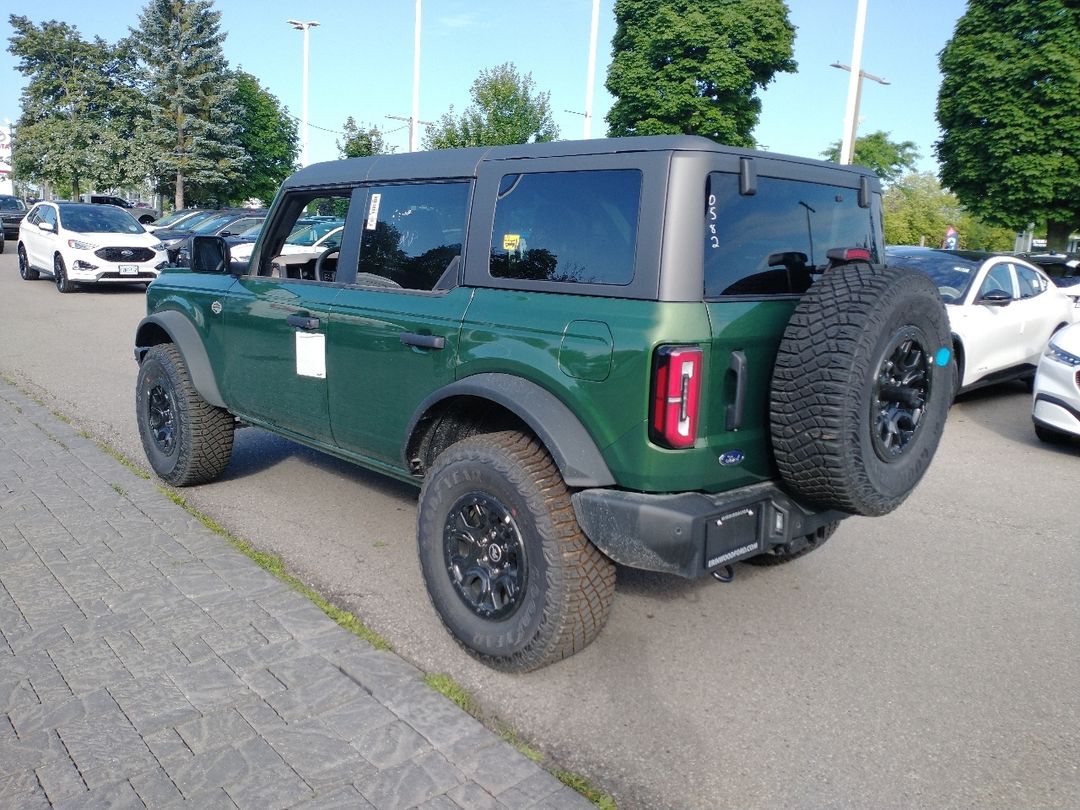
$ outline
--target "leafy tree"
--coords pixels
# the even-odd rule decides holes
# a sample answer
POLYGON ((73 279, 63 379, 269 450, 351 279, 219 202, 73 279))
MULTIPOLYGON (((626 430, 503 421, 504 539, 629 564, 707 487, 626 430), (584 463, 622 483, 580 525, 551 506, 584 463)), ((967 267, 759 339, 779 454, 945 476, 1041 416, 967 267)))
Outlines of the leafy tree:
MULTIPOLYGON (((872 169, 885 184, 893 183, 908 171, 912 171, 919 156, 915 143, 911 141, 895 142, 890 140, 887 132, 878 131, 856 138, 853 151, 853 163, 872 169)), ((822 157, 835 162, 839 162, 842 143, 836 140, 826 151, 821 153, 822 157)))
POLYGON ((281 105, 278 99, 261 86, 256 77, 241 70, 235 73, 236 87, 232 102, 240 112, 235 140, 249 158, 249 169, 229 186, 227 203, 238 204, 252 198, 267 201, 272 199, 281 183, 294 171, 298 153, 298 131, 296 122, 281 105))
POLYGON ((1071 230, 1080 228, 1080 5, 1074 0, 971 0, 939 58, 943 80, 938 94, 937 117, 944 136, 935 144, 943 183, 954 190, 964 204, 996 224, 1020 230, 1030 221, 1047 220, 1048 246, 1063 250, 1071 230))
POLYGON ((795 72, 796 64, 792 57, 795 28, 789 21, 787 4, 779 0, 615 0, 616 29, 613 41, 613 59, 605 85, 616 99, 607 115, 610 136, 670 134, 698 134, 734 146, 753 147, 752 131, 758 121, 761 104, 756 92, 767 86, 777 72, 795 72))
POLYGON ((16 69, 30 79, 22 94, 22 111, 17 128, 18 137, 13 158, 15 174, 60 188, 69 188, 74 199, 87 187, 103 189, 138 184, 146 174, 137 139, 141 118, 139 98, 132 81, 132 53, 122 45, 112 46, 99 38, 87 43, 73 26, 53 20, 37 26, 27 18, 12 14, 9 19, 13 32, 8 50, 20 60, 16 69))
POLYGON ((559 130, 552 117, 549 92, 536 92, 531 73, 520 76, 513 64, 509 62, 487 70, 482 70, 471 86, 470 93, 473 102, 459 118, 455 118, 453 106, 434 124, 427 126, 424 144, 425 149, 455 148, 471 146, 527 143, 551 141, 558 138, 559 130))
POLYGON ((249 161, 236 139, 240 114, 235 103, 237 84, 235 75, 229 70, 221 47, 226 34, 220 32, 220 12, 212 11, 212 0, 149 0, 139 15, 140 27, 132 30, 130 40, 143 68, 142 76, 150 118, 145 137, 153 153, 152 169, 162 191, 173 190, 176 208, 183 208, 188 190, 194 200, 205 204, 229 198, 228 186, 243 176, 249 161))
POLYGON ((935 176, 928 172, 912 172, 890 185, 885 192, 883 201, 885 224, 885 237, 887 244, 939 246, 949 225, 953 225, 959 231, 961 247, 969 249, 1012 250, 1015 234, 1011 230, 990 225, 964 208, 954 194, 943 188, 935 176))
POLYGON ((383 133, 376 126, 370 126, 364 130, 360 128, 353 117, 349 115, 343 126, 344 141, 335 142, 341 158, 363 157, 391 153, 393 148, 386 145, 383 133))

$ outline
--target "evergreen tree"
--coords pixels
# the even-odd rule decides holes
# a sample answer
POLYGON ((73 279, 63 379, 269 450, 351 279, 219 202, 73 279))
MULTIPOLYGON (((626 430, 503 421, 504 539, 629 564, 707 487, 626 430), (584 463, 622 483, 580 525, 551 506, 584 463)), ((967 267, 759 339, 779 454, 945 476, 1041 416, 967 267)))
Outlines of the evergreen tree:
POLYGON ((142 65, 142 75, 150 117, 145 137, 154 157, 152 169, 162 191, 173 189, 177 208, 184 207, 187 198, 205 204, 230 198, 229 185, 244 175, 249 161, 238 141, 238 122, 241 116, 234 99, 238 86, 221 49, 226 35, 220 31, 220 12, 212 11, 212 0, 150 0, 139 15, 140 27, 131 30, 131 43, 142 65))
POLYGON ((616 98, 607 116, 610 136, 673 134, 698 134, 734 146, 753 147, 752 129, 757 125, 761 104, 756 92, 768 85, 777 72, 794 72, 797 66, 792 57, 795 28, 789 21, 787 4, 778 0, 616 0, 614 8, 617 26, 613 41, 613 59, 605 86, 616 98))
POLYGON ((559 138, 559 130, 552 117, 549 92, 537 92, 531 74, 519 75, 513 63, 506 63, 487 70, 482 70, 471 86, 470 93, 473 102, 459 118, 455 118, 453 107, 434 124, 427 127, 424 142, 425 149, 454 148, 485 145, 518 144, 549 141, 559 138))
POLYGON ((1021 231, 1030 221, 1047 221, 1048 247, 1064 249, 1071 230, 1080 229, 1080 5, 1074 0, 969 0, 967 10, 957 23, 954 34, 938 57, 943 78, 938 97, 937 117, 944 136, 935 144, 943 181, 966 206, 997 224, 1021 231))
POLYGON ((236 87, 233 102, 239 112, 236 136, 237 142, 249 159, 248 170, 229 186, 226 202, 240 204, 253 197, 267 203, 274 197, 280 185, 295 169, 298 153, 298 130, 296 122, 281 105, 278 99, 262 87, 256 77, 241 70, 235 73, 236 87))
POLYGON ((349 115, 343 126, 344 140, 335 142, 341 158, 363 157, 381 154, 388 154, 394 150, 386 145, 383 133, 376 126, 370 126, 364 130, 360 128, 353 117, 349 115))

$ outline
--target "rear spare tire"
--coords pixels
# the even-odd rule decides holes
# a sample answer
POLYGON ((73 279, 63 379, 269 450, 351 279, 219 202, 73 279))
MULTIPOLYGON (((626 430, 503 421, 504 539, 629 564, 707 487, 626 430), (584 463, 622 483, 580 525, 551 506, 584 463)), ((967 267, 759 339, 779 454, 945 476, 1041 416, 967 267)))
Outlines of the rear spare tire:
POLYGON ((938 291, 926 275, 911 270, 852 263, 832 268, 805 294, 795 310, 781 340, 772 380, 770 412, 773 451, 782 479, 793 494, 810 503, 855 514, 884 515, 899 506, 915 487, 931 462, 943 430, 955 384, 948 319, 938 291))

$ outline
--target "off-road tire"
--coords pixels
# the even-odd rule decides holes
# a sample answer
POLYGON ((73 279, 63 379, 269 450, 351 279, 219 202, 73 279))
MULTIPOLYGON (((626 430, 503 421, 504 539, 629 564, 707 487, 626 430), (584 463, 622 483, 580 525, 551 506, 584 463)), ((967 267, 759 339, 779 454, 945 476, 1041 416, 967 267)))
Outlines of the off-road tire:
POLYGON ((420 496, 418 519, 418 544, 421 567, 432 604, 452 636, 471 656, 496 669, 514 672, 534 670, 580 651, 594 639, 606 622, 614 595, 615 567, 586 537, 577 523, 568 489, 551 457, 534 437, 515 431, 477 435, 455 443, 440 454, 426 476, 420 496), (500 609, 505 615, 490 616, 485 597, 474 597, 467 586, 482 580, 468 572, 490 573, 488 536, 494 546, 496 532, 501 532, 498 559, 514 565, 512 573, 504 568, 500 576, 517 576, 519 587, 500 609), (461 519, 473 509, 502 520, 476 520, 477 530, 462 531, 461 519), (469 554, 484 547, 483 557, 466 571, 461 571, 461 547, 469 554))
POLYGON ((67 275, 66 267, 63 258, 57 253, 54 258, 54 279, 57 289, 60 293, 65 294, 75 291, 76 287, 75 283, 71 281, 67 275))
POLYGON ((904 501, 929 466, 942 434, 955 386, 951 336, 944 306, 935 285, 922 273, 853 262, 830 269, 804 295, 790 319, 779 348, 770 391, 770 420, 774 457, 784 483, 795 496, 820 507, 873 516, 889 513, 904 501))
POLYGON ((163 344, 151 347, 139 367, 136 389, 136 405, 138 428, 145 453, 155 473, 165 481, 177 487, 211 482, 220 476, 228 465, 233 445, 235 424, 234 419, 228 411, 208 404, 197 392, 181 353, 174 344, 163 344))
POLYGON ((23 280, 30 281, 39 279, 39 271, 30 267, 24 246, 20 243, 17 248, 17 252, 20 276, 23 280))
POLYGON ((790 543, 773 547, 768 552, 748 558, 742 561, 748 564, 759 566, 774 566, 786 563, 800 558, 821 547, 833 534, 839 526, 839 522, 832 522, 818 528, 815 532, 796 539, 790 543))

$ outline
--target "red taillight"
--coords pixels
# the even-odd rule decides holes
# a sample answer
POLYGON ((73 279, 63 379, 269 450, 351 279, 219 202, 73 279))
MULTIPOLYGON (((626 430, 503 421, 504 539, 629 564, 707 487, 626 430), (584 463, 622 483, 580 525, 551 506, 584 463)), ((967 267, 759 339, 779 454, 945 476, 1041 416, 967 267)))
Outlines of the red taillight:
POLYGON ((651 431, 654 440, 669 447, 679 449, 693 446, 697 436, 700 384, 702 365, 702 351, 699 347, 668 346, 657 349, 653 383, 653 401, 651 423, 651 431))

